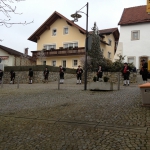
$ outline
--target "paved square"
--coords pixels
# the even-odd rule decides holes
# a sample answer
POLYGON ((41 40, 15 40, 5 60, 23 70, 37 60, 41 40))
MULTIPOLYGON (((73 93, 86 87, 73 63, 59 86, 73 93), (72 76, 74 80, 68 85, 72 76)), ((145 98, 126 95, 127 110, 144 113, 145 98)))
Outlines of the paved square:
POLYGON ((30 85, 26 84, 19 85, 19 89, 17 89, 17 85, 4 84, 3 88, 0 87, 0 150, 150 150, 150 107, 141 107, 141 97, 140 90, 135 83, 128 87, 121 86, 120 91, 112 91, 108 92, 102 91, 84 91, 84 85, 77 85, 70 80, 66 80, 65 84, 60 85, 60 90, 58 90, 57 82, 51 82, 47 84, 34 84, 30 85))

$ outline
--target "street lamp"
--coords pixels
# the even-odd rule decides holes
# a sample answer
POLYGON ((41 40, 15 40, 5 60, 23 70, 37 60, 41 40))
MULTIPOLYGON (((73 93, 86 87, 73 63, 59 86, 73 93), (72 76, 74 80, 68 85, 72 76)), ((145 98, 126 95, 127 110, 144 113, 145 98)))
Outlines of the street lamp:
POLYGON ((83 17, 79 14, 77 13, 84 13, 86 16, 86 40, 85 49, 86 47, 85 52, 85 67, 84 82, 84 90, 87 90, 87 58, 88 44, 88 1, 87 4, 84 6, 79 10, 77 11, 76 12, 76 13, 71 15, 71 17, 73 17, 75 22, 77 22, 79 17, 80 18, 83 17), (80 10, 83 9, 86 5, 87 9, 87 13, 85 13, 81 11, 80 10))

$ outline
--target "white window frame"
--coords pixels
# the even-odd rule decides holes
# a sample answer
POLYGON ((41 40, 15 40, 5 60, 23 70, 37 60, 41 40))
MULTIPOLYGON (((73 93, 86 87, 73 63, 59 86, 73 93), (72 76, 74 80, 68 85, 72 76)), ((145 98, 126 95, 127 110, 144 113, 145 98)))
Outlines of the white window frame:
POLYGON ((108 59, 111 59, 111 52, 108 52, 108 59))
POLYGON ((57 66, 56 65, 56 60, 52 60, 52 66, 57 66), (54 64, 55 61, 55 65, 54 64))
POLYGON ((127 62, 130 63, 129 60, 129 59, 133 58, 133 64, 134 66, 136 62, 134 61, 136 61, 136 57, 134 56, 128 56, 127 58, 127 62))
POLYGON ((131 39, 132 41, 136 40, 140 40, 140 30, 134 30, 132 31, 131 32, 131 39), (134 36, 135 33, 137 33, 137 36, 134 36))
POLYGON ((63 44, 63 48, 67 48, 71 47, 75 48, 73 47, 78 47, 78 42, 74 41, 76 42, 64 42, 63 44))
POLYGON ((57 34, 57 29, 55 28, 53 29, 52 30, 52 36, 56 36, 57 34), (53 31, 56 30, 56 32, 53 31))
POLYGON ((63 29, 63 33, 64 35, 69 34, 69 29, 68 27, 64 27, 63 29), (67 33, 66 34, 65 29, 68 29, 67 33))
POLYGON ((73 65, 71 66, 76 67, 78 66, 78 59, 73 59, 73 65), (77 61, 76 65, 75 62, 75 61, 77 61))
POLYGON ((56 44, 52 43, 53 44, 44 44, 43 48, 47 50, 51 50, 52 48, 56 49, 56 44))

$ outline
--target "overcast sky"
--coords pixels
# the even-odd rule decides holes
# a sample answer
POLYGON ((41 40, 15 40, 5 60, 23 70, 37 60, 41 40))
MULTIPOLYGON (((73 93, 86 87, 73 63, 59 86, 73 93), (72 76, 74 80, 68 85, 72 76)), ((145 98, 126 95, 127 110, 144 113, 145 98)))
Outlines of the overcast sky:
MULTIPOLYGON (((21 52, 24 52, 24 48, 28 47, 29 49, 29 55, 31 55, 31 51, 37 50, 36 47, 36 43, 31 41, 27 40, 50 15, 55 11, 59 12, 67 18, 71 20, 73 19, 69 16, 72 14, 76 11, 83 7, 88 1, 89 3, 89 21, 88 28, 90 31, 93 26, 94 22, 96 22, 99 29, 104 29, 118 27, 119 30, 119 28, 118 23, 122 14, 124 8, 132 7, 136 6, 145 5, 147 0, 87 0, 34 0, 26 0, 12 5, 17 7, 17 8, 16 12, 20 13, 24 13, 21 15, 15 15, 11 14, 11 18, 12 22, 22 22, 26 21, 29 22, 33 20, 34 20, 34 23, 25 26, 21 25, 14 25, 10 28, 6 28, 5 26, 0 26, 0 39, 4 40, 0 42, 0 46, 1 45, 8 47, 21 52)), ((85 29, 86 27, 86 15, 82 14, 81 13, 82 16, 77 23, 80 26, 85 29)), ((0 19, 4 19, 6 17, 0 11, 0 19)), ((86 13, 86 6, 85 8, 81 10, 86 13)))

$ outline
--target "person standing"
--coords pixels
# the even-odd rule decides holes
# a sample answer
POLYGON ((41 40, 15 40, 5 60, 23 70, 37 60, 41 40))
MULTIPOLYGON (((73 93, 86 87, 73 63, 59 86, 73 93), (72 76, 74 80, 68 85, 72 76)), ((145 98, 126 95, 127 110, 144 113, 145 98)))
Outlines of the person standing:
POLYGON ((102 66, 100 64, 97 70, 97 80, 98 82, 101 77, 102 79, 103 73, 102 66))
POLYGON ((29 79, 29 84, 32 84, 33 76, 33 72, 32 68, 29 68, 29 75, 28 73, 29 79))
POLYGON ((130 83, 129 82, 130 68, 127 63, 124 63, 124 66, 122 70, 122 74, 124 78, 124 85, 122 86, 124 86, 128 85, 128 87, 130 83))
POLYGON ((15 77, 15 73, 14 70, 11 70, 10 73, 10 77, 11 79, 10 84, 14 83, 12 84, 14 84, 15 77))
POLYGON ((141 72, 142 78, 145 83, 147 82, 148 74, 148 64, 147 63, 144 59, 140 62, 142 62, 141 72))
POLYGON ((49 71, 47 67, 46 67, 43 73, 44 77, 44 82, 47 83, 48 83, 48 81, 49 71))
POLYGON ((0 68, 0 85, 2 82, 3 72, 0 68))
POLYGON ((82 69, 80 65, 79 65, 77 69, 76 68, 77 80, 77 84, 81 84, 82 78, 81 80, 83 71, 82 69))
POLYGON ((60 64, 59 68, 60 66, 59 70, 60 80, 60 84, 63 84, 64 82, 64 74, 65 68, 63 68, 60 64))

